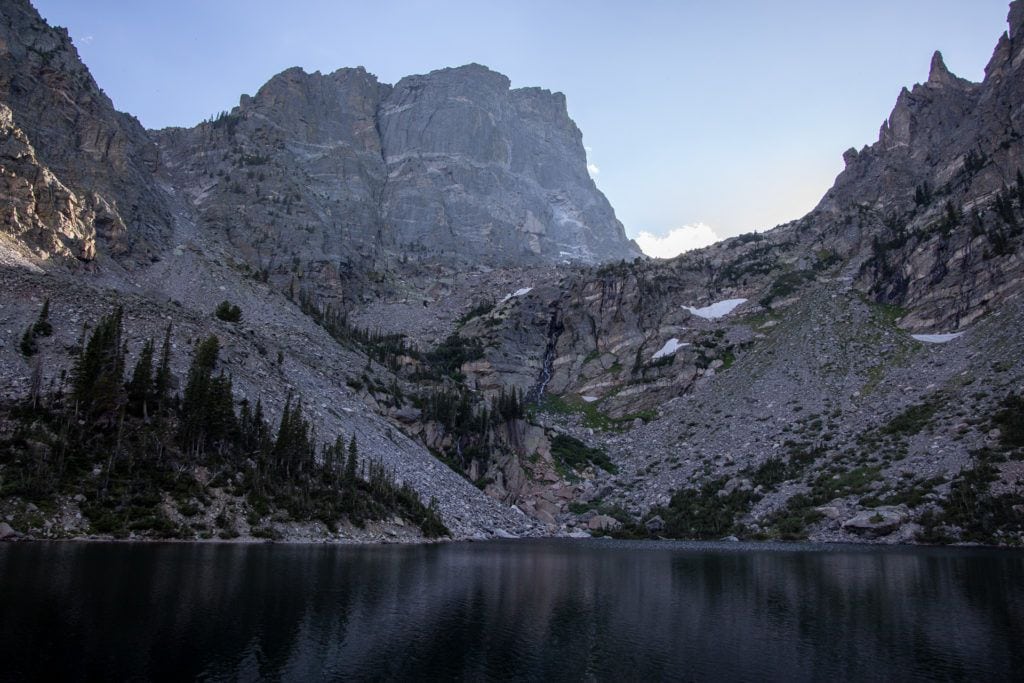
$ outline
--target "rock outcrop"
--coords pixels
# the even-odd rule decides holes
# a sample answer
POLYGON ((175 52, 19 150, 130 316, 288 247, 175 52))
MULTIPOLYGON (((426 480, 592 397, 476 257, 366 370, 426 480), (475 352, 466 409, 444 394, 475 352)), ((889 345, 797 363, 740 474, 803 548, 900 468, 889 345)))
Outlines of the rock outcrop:
POLYGON ((80 197, 88 197, 96 212, 95 228, 100 238, 97 251, 125 257, 130 261, 143 261, 155 255, 171 231, 172 221, 166 195, 154 176, 157 165, 157 150, 136 118, 117 112, 80 60, 66 30, 48 26, 27 0, 5 2, 0 17, 0 101, 11 110, 15 124, 28 136, 38 158, 65 186, 80 197))
POLYGON ((44 259, 53 257, 89 261, 95 257, 96 215, 78 196, 64 185, 45 167, 41 165, 26 135, 14 125, 12 111, 0 102, 0 213, 0 228, 19 245, 28 248, 32 254, 44 259))

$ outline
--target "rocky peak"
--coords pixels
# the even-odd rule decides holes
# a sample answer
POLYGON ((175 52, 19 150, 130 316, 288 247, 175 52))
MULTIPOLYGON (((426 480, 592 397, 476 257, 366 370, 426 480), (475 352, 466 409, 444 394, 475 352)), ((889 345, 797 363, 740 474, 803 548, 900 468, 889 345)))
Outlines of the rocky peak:
POLYGON ((1010 4, 1008 16, 1008 20, 1009 27, 1008 36, 1015 41, 1024 38, 1021 34, 1024 32, 1024 0, 1013 0, 1010 4))
POLYGON ((970 84, 969 82, 956 76, 950 72, 944 62, 943 57, 940 51, 936 50, 933 55, 931 62, 927 84, 932 86, 945 87, 958 87, 970 84))
POLYGON ((595 262, 641 255, 588 174, 581 132, 568 114, 564 95, 537 88, 511 89, 509 78, 477 63, 403 78, 392 87, 360 67, 323 74, 290 68, 273 77, 254 96, 243 96, 233 112, 191 129, 156 132, 173 183, 190 189, 205 225, 229 231, 233 244, 256 259, 251 265, 265 271, 271 262, 289 287, 295 272, 283 263, 307 263, 308 285, 320 290, 325 281, 339 282, 337 268, 382 272, 402 263, 513 265, 572 261, 595 262), (276 244, 271 258, 256 241, 276 244))

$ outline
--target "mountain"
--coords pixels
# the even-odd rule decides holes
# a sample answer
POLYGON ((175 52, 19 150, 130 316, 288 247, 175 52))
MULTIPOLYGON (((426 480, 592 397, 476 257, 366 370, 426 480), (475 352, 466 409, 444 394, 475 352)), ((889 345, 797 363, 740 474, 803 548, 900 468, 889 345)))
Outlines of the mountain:
POLYGON ((309 74, 296 67, 280 73, 229 113, 189 130, 174 129, 156 132, 165 168, 174 185, 189 194, 203 228, 220 231, 254 268, 285 284, 295 273, 296 259, 312 286, 326 288, 369 263, 376 272, 411 263, 519 265, 572 261, 593 263, 641 256, 588 174, 581 133, 568 116, 564 95, 534 88, 510 89, 508 78, 477 64, 404 78, 392 87, 360 68, 309 74))
POLYGON ((1024 355, 1021 245, 1024 229, 1021 129, 1024 2, 1016 1, 981 84, 957 78, 935 53, 926 82, 902 91, 875 144, 845 153, 846 167, 815 209, 796 221, 666 260, 643 259, 588 175, 581 136, 558 92, 510 88, 508 78, 475 64, 382 83, 361 67, 322 74, 286 69, 232 110, 192 128, 149 131, 114 109, 82 64, 64 31, 47 26, 26 2, 8 2, 0 13, 0 285, 10 295, 0 313, 0 482, 0 517, 33 535, 278 536, 300 539, 408 539, 441 533, 434 518, 456 537, 609 533, 630 536, 800 538, 833 541, 1021 543, 1023 535, 1024 355), (146 359, 167 333, 170 383, 161 401, 147 393, 146 359), (341 473, 340 438, 354 438, 358 475, 341 473), (99 417, 81 420, 82 401, 99 417))

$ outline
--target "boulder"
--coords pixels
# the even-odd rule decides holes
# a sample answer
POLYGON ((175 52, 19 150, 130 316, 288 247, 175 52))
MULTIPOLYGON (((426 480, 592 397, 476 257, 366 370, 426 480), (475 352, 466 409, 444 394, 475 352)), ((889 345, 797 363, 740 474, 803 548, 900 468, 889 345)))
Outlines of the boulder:
POLYGON ((615 519, 609 516, 599 514, 590 519, 587 526, 592 530, 611 530, 616 529, 622 525, 615 519))
POLYGON ((859 513, 842 524, 842 529, 867 538, 877 538, 889 535, 901 527, 906 518, 906 508, 890 507, 881 507, 859 513))
POLYGON ((661 516, 654 516, 646 521, 644 525, 647 530, 652 533, 660 533, 664 528, 665 523, 661 516))

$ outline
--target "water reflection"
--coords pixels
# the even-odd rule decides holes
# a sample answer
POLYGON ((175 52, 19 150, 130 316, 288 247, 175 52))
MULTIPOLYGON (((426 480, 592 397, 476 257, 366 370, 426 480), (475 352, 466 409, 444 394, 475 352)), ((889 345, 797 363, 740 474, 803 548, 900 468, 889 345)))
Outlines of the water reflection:
POLYGON ((1009 679, 1024 668, 1024 553, 970 549, 818 549, 545 541, 406 547, 345 547, 242 545, 19 544, 0 547, 0 676, 12 678, 271 678, 300 679, 344 678, 641 679, 880 679, 937 678, 1009 679))

